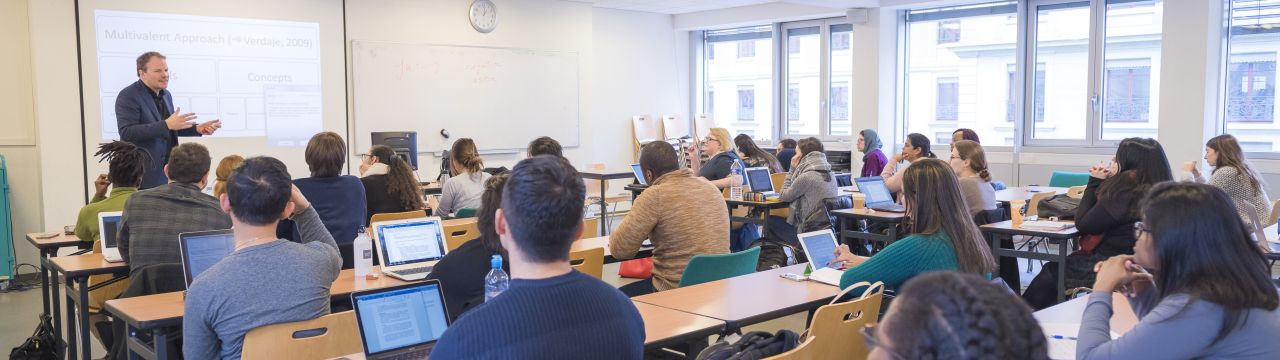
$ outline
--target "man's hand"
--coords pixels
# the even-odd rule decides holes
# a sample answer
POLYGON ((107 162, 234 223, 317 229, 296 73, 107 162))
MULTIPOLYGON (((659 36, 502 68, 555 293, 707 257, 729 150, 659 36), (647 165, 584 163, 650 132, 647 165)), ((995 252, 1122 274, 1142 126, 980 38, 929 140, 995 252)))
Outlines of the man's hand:
POLYGON ((95 194, 95 198, 100 197, 105 197, 108 188, 110 184, 109 179, 107 174, 100 174, 94 182, 96 192, 95 194))
POLYGON ((194 113, 182 113, 180 107, 177 107, 172 115, 164 121, 165 122, 169 130, 183 130, 195 126, 194 121, 197 117, 194 113))
POLYGON ((197 125, 197 131, 202 135, 212 135, 216 130, 220 129, 221 125, 220 120, 211 120, 197 125))
POLYGON ((299 214, 311 206, 309 201, 294 184, 292 187, 292 193, 290 201, 294 206, 293 216, 299 214))

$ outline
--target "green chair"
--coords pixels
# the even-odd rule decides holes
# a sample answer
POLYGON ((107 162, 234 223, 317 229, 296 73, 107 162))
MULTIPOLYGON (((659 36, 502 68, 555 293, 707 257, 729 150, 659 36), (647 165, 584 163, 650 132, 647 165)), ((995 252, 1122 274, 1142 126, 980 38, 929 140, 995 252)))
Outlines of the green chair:
POLYGON ((1053 171, 1050 181, 1048 186, 1053 187, 1069 188, 1075 186, 1083 186, 1088 184, 1090 175, 1087 173, 1067 172, 1061 171, 1053 171))
POLYGON ((736 253, 709 255, 697 255, 691 258, 684 271, 678 286, 683 287, 735 277, 752 273, 756 271, 760 253, 760 247, 753 247, 736 253))
POLYGON ((457 210, 455 218, 472 218, 477 216, 477 209, 473 208, 465 208, 457 210))

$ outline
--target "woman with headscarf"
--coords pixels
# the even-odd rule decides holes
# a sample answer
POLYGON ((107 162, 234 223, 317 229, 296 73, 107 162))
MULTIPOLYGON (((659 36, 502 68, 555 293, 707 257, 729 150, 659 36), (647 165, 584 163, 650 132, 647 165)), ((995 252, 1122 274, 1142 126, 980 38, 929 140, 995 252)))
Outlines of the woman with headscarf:
POLYGON ((888 158, 880 149, 882 146, 876 131, 871 129, 864 129, 859 134, 857 144, 858 150, 864 153, 863 161, 863 165, 860 177, 879 176, 888 162, 888 158))

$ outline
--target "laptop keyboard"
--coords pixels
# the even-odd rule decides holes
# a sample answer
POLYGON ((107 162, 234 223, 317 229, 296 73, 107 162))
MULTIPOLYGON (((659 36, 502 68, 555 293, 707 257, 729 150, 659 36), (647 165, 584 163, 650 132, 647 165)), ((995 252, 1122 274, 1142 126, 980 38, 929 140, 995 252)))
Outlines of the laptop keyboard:
POLYGON ((423 348, 404 353, 398 354, 393 355, 385 357, 378 357, 377 360, 418 360, 427 359, 430 352, 430 348, 423 348))
POLYGON ((408 275, 427 273, 431 271, 434 267, 421 267, 417 268, 412 268, 401 270, 392 271, 397 274, 408 275))

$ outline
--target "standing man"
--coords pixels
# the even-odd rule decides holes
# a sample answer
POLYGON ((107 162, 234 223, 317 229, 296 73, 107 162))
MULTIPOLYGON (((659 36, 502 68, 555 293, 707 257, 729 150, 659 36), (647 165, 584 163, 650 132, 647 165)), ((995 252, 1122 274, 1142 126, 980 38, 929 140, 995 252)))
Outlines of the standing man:
POLYGON ((170 150, 177 145, 177 136, 194 136, 211 135, 222 125, 218 119, 197 124, 193 121, 197 118, 193 113, 180 113, 181 109, 174 109, 171 93, 166 90, 169 79, 169 73, 165 56, 157 52, 147 52, 137 58, 138 81, 121 90, 116 100, 115 109, 118 129, 121 139, 144 149, 150 154, 151 161, 144 173, 144 178, 139 188, 144 189, 162 185, 168 182, 163 169, 167 162, 170 150))

